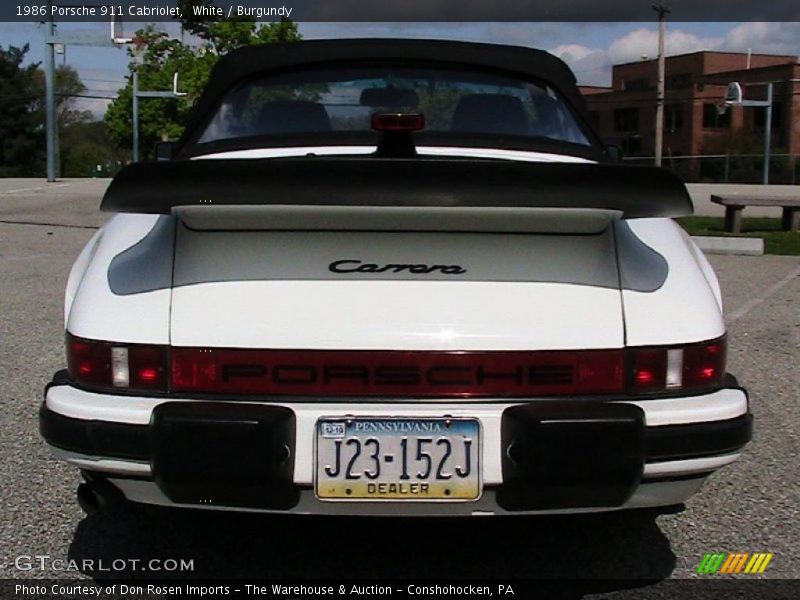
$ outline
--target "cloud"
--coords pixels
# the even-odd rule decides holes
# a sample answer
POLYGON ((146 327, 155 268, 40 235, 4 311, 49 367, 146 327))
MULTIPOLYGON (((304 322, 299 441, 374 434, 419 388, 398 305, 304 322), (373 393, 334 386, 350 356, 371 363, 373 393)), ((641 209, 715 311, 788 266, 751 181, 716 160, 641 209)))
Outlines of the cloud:
MULTIPOLYGON (((401 2, 364 2, 360 0, 339 0, 335 2, 325 2, 317 0, 295 0, 293 17, 301 21, 327 21, 332 22, 356 19, 367 21, 418 21, 441 22, 454 20, 481 22, 491 20, 501 22, 527 21, 620 22, 649 22, 655 17, 649 0, 615 0, 611 2, 599 2, 595 0, 466 0, 405 0, 401 2)), ((797 0, 772 0, 757 2, 750 0, 669 0, 673 19, 689 22, 709 22, 722 20, 740 22, 761 19, 766 21, 783 22, 796 19, 800 13, 797 7, 797 0)), ((260 0, 238 0, 246 5, 258 4, 260 0)))
MULTIPOLYGON (((301 23, 301 31, 307 39, 330 37, 407 37, 453 39, 510 44, 549 49, 551 53, 561 58, 573 69, 579 82, 588 85, 610 85, 612 65, 640 60, 643 54, 653 58, 657 56, 658 34, 656 25, 648 26, 629 24, 603 46, 579 43, 588 38, 597 40, 598 35, 606 38, 617 31, 603 31, 603 27, 618 28, 622 24, 558 22, 474 23, 413 23, 405 22, 355 23, 301 23)), ((666 51, 668 56, 704 50, 727 49, 745 52, 749 46, 756 51, 776 51, 783 52, 800 38, 797 24, 783 23, 748 23, 733 28, 727 36, 708 36, 687 31, 684 24, 670 23, 667 30, 666 51), (768 49, 756 50, 760 40, 767 42, 772 41, 768 49)))
POLYGON ((766 53, 796 55, 800 54, 800 22, 749 22, 737 26, 728 32, 722 45, 723 49, 731 51, 745 52, 749 49, 757 53, 766 53))
MULTIPOLYGON (((658 53, 658 33, 655 27, 651 28, 641 28, 630 32, 611 43, 607 51, 609 58, 613 65, 638 60, 644 55, 654 59, 658 53)), ((678 29, 668 29, 665 41, 665 52, 667 56, 689 53, 704 50, 716 49, 724 40, 718 37, 700 37, 694 34, 678 29)))
POLYGON ((514 23, 472 22, 345 22, 330 23, 318 22, 301 22, 300 30, 305 39, 365 37, 433 38, 509 44, 535 47, 539 48, 575 36, 575 31, 584 28, 586 24, 570 23, 514 23))
POLYGON ((549 52, 557 56, 566 62, 574 72, 579 83, 586 85, 608 85, 610 79, 611 65, 607 51, 596 48, 591 48, 578 44, 565 44, 549 50, 549 52))
MULTIPOLYGON (((781 23, 750 22, 735 26, 723 36, 702 36, 685 30, 678 24, 670 25, 665 42, 666 55, 670 56, 701 51, 722 51, 747 52, 749 48, 755 53, 799 55, 800 51, 800 23, 793 22, 781 23)), ((580 83, 590 85, 609 85, 613 65, 640 60, 644 56, 654 59, 657 55, 658 35, 656 27, 640 27, 611 41, 607 48, 593 48, 578 44, 564 44, 551 48, 550 52, 562 58, 573 69, 580 83)))
POLYGON ((592 55, 600 51, 577 44, 565 44, 550 50, 551 53, 562 58, 563 60, 576 62, 583 60, 592 55))

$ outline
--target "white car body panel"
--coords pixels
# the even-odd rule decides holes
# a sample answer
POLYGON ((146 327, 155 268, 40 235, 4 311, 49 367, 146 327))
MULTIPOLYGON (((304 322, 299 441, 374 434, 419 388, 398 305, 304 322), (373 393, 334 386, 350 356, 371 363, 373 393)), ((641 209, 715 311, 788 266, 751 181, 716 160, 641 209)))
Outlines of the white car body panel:
MULTIPOLYGON (((76 336, 91 339, 104 339, 132 343, 169 344, 169 315, 171 290, 165 289, 134 295, 121 295, 113 293, 109 285, 108 277, 109 265, 115 256, 139 242, 153 228, 158 215, 118 215, 109 220, 86 246, 93 253, 91 261, 87 260, 85 269, 81 269, 81 260, 71 274, 66 288, 75 290, 72 301, 67 300, 65 312, 66 329, 76 336)), ((171 261, 171 256, 164 259, 171 261)))
MULTIPOLYGON (((419 146, 416 151, 423 156, 447 156, 477 158, 493 158, 531 162, 588 163, 593 161, 579 157, 541 152, 518 151, 493 148, 479 148, 432 146, 419 146)), ((375 152, 376 146, 304 146, 306 147, 266 148, 220 152, 199 156, 194 159, 218 159, 241 158, 247 159, 301 156, 312 154, 321 156, 332 155, 368 155, 375 152)))
POLYGON ((487 282, 366 282, 360 281, 326 282, 323 293, 318 293, 319 283, 311 281, 213 283, 174 289, 173 293, 171 342, 177 346, 204 346, 212 337, 221 347, 317 349, 476 350, 519 350, 593 348, 617 348, 624 344, 619 292, 605 289, 587 289, 555 284, 519 283, 501 288, 487 282), (590 332, 573 326, 577 322, 594 323, 590 332), (608 316, 595 324, 597 310, 608 316), (301 326, 287 314, 302 315, 301 326), (491 320, 486 319, 487 307, 494 307, 491 320))
MULTIPOLYGON (((60 414, 79 420, 100 420, 135 425, 146 425, 150 423, 153 408, 171 399, 134 395, 126 396, 124 402, 120 402, 118 396, 82 390, 67 386, 58 386, 48 390, 45 401, 47 406, 60 414)), ((742 390, 723 389, 699 396, 644 400, 627 399, 618 401, 639 406, 644 412, 647 426, 653 427, 708 422, 732 419, 747 413, 747 401, 742 390)), ((373 403, 354 407, 329 402, 321 403, 296 403, 285 401, 267 403, 273 405, 287 406, 294 411, 316 413, 320 416, 333 412, 368 412, 373 403)), ((384 402, 383 406, 398 413, 413 414, 418 407, 443 413, 452 410, 454 404, 429 401, 410 403, 384 402)), ((520 403, 508 401, 490 404, 498 414, 504 409, 520 403)), ((480 400, 464 401, 467 408, 481 404, 480 400)), ((256 400, 244 401, 253 404, 262 404, 256 400)), ((182 401, 191 402, 190 398, 177 398, 182 401)), ((381 405, 380 399, 376 399, 375 405, 381 405)))
POLYGON ((692 240, 683 234, 678 225, 670 219, 636 219, 627 222, 637 237, 664 257, 669 265, 669 273, 662 287, 654 292, 640 292, 624 289, 622 293, 625 314, 627 345, 632 346, 679 344, 714 339, 725 334, 725 326, 718 297, 718 289, 712 288, 703 270, 699 269, 692 240))
MULTIPOLYGON (((411 502, 401 505, 391 502, 365 502, 359 503, 337 502, 323 502, 317 499, 312 490, 303 490, 297 505, 288 511, 279 511, 283 514, 287 512, 291 514, 372 517, 396 517, 400 514, 410 517, 483 517, 499 515, 553 515, 593 513, 678 505, 696 493, 704 483, 703 477, 672 481, 656 481, 640 485, 629 500, 619 507, 610 508, 568 508, 521 511, 507 511, 497 504, 494 490, 485 490, 480 499, 474 502, 411 502)), ((128 499, 134 502, 164 506, 189 508, 203 510, 221 510, 237 512, 272 512, 276 511, 197 504, 175 504, 152 482, 133 479, 116 479, 112 477, 110 481, 123 492, 128 499)), ((735 460, 737 456, 732 456, 726 465, 735 460)))

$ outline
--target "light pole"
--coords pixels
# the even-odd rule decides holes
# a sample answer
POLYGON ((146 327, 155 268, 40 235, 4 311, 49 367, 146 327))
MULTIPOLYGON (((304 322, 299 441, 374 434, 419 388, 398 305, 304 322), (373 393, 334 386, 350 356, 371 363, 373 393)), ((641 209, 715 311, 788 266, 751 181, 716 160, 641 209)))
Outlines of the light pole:
POLYGON ((655 162, 656 166, 661 166, 662 162, 663 133, 664 115, 665 89, 665 46, 666 24, 666 15, 671 11, 663 4, 661 0, 651 6, 657 12, 659 24, 658 55, 658 74, 656 115, 655 130, 655 162))
POLYGON ((773 82, 767 82, 753 85, 767 85, 766 101, 744 100, 742 88, 738 82, 733 82, 728 85, 725 98, 724 106, 761 107, 766 109, 765 121, 764 144, 763 175, 762 183, 766 186, 769 182, 769 170, 771 159, 771 136, 772 114, 773 88, 773 82))
POLYGON ((56 158, 58 153, 57 146, 58 142, 56 125, 55 107, 55 24, 50 0, 47 3, 48 17, 45 34, 45 102, 46 124, 46 176, 48 182, 54 182, 56 178, 56 158))
MULTIPOLYGON (((111 43, 100 43, 96 41, 84 39, 80 36, 56 36, 56 31, 52 6, 52 0, 46 0, 47 18, 45 32, 45 104, 46 126, 46 176, 48 182, 53 182, 59 174, 59 159, 58 128, 55 101, 56 69, 55 62, 56 46, 63 47, 64 62, 66 60, 66 44, 99 47, 113 46, 118 48, 132 40, 117 35, 117 25, 121 25, 121 19, 111 20, 111 43)), ((59 5, 66 8, 70 5, 59 5)))

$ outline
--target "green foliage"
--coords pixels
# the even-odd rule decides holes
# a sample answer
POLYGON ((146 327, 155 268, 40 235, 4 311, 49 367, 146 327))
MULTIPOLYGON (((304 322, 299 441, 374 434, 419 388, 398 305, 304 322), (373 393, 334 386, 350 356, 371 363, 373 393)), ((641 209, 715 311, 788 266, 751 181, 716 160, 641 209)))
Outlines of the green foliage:
POLYGON ((128 50, 130 58, 128 84, 119 92, 119 96, 110 105, 105 116, 110 138, 121 148, 129 148, 132 140, 132 72, 138 70, 140 91, 163 91, 172 89, 172 78, 175 71, 180 75, 180 91, 188 94, 182 98, 142 99, 139 103, 140 135, 140 147, 143 158, 151 158, 155 145, 159 141, 180 138, 190 112, 206 85, 213 67, 220 56, 239 47, 256 44, 295 41, 301 38, 295 23, 288 21, 260 24, 251 19, 215 20, 194 16, 192 10, 193 5, 213 6, 212 0, 179 0, 178 4, 184 16, 182 28, 199 39, 199 43, 191 44, 171 38, 151 25, 136 32, 133 47, 128 50))
POLYGON ((31 176, 41 169, 41 154, 39 150, 44 135, 35 108, 37 93, 36 79, 38 66, 34 64, 22 67, 22 63, 29 48, 27 44, 21 48, 10 46, 6 51, 0 45, 0 176, 9 177, 31 176))
MULTIPOLYGON (((42 175, 44 171, 45 153, 45 75, 37 63, 21 67, 28 49, 28 44, 22 48, 9 47, 8 51, 0 47, 0 176, 30 177, 42 175)), ((86 88, 75 69, 70 66, 61 66, 56 69, 55 90, 56 117, 61 137, 70 126, 90 121, 90 112, 75 110, 76 95, 85 92, 86 88)))
MULTIPOLYGON (((83 83, 76 69, 69 65, 62 65, 56 68, 55 89, 55 96, 56 119, 60 128, 76 123, 91 121, 91 112, 75 110, 75 105, 77 101, 77 97, 85 92, 87 88, 83 83)), ((35 87, 37 96, 34 102, 33 107, 40 122, 45 123, 45 105, 44 100, 46 91, 45 75, 43 70, 37 69, 35 77, 35 87)))
POLYGON ((109 138, 107 128, 104 122, 100 121, 73 123, 63 128, 61 134, 61 176, 66 177, 103 177, 112 176, 125 164, 130 161, 130 151, 118 149, 109 138))
MULTIPOLYGON (((721 154, 738 155, 759 154, 763 153, 764 145, 764 133, 742 129, 736 129, 727 132, 724 136, 710 139, 703 144, 702 151, 703 154, 721 154)), ((786 150, 782 148, 776 147, 773 142, 772 149, 773 153, 779 153, 786 150)))
POLYGON ((419 103, 417 110, 425 115, 426 119, 426 128, 432 130, 449 130, 457 104, 464 92, 456 87, 452 87, 445 85, 440 85, 436 87, 418 91, 419 103))
POLYGON ((720 217, 701 217, 693 216, 675 219, 690 235, 711 236, 758 237, 764 238, 764 249, 766 254, 793 255, 800 255, 800 231, 782 231, 781 226, 781 220, 777 218, 760 217, 742 218, 742 232, 738 234, 729 233, 724 230, 724 219, 720 217))

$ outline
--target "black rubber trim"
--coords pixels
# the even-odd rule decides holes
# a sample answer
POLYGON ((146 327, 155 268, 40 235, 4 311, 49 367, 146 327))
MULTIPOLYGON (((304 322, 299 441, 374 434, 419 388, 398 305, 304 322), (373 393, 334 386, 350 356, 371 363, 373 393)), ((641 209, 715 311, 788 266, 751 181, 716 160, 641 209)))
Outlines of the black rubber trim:
POLYGON ((672 425, 646 428, 646 455, 649 462, 660 462, 725 454, 742 448, 752 439, 753 425, 753 415, 749 413, 740 417, 723 421, 716 421, 683 425, 672 425))
POLYGON ((49 409, 43 403, 39 412, 39 427, 40 433, 47 443, 61 449, 87 455, 108 458, 130 459, 140 461, 149 461, 150 453, 149 430, 147 426, 71 418, 64 416, 49 409))
POLYGON ((740 386, 737 378, 732 374, 727 371, 723 379, 723 385, 727 388, 739 388, 740 386))
POLYGON ((509 511, 588 507, 617 507, 625 503, 635 491, 642 477, 645 460, 645 414, 637 405, 616 403, 603 405, 583 402, 562 402, 547 405, 535 404, 520 405, 508 408, 503 412, 501 434, 503 485, 497 489, 497 504, 509 511))
POLYGON ((162 491, 175 503, 232 506, 284 510, 291 508, 299 502, 299 488, 293 484, 296 425, 294 411, 278 406, 205 403, 166 402, 154 408, 149 429, 151 440, 151 463, 154 480, 162 491))
POLYGON ((67 369, 62 369, 55 372, 53 376, 51 381, 47 383, 44 389, 44 395, 46 396, 49 389, 52 387, 71 384, 68 373, 67 369))
POLYGON ((641 481, 642 484, 690 481, 704 479, 713 473, 713 471, 705 471, 682 475, 656 476, 644 476, 641 481))

